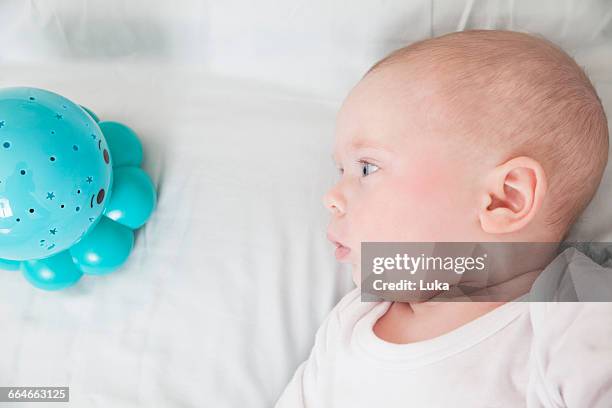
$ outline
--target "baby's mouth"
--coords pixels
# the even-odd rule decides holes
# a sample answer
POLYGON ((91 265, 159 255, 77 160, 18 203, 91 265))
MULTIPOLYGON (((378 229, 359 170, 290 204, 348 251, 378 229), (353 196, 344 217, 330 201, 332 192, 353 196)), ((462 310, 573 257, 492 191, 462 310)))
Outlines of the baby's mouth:
POLYGON ((341 242, 337 241, 331 234, 328 234, 328 238, 336 248, 335 251, 335 256, 338 261, 346 259, 351 251, 352 250, 348 247, 344 246, 341 242))
POLYGON ((346 258, 350 252, 350 248, 344 246, 340 244, 337 245, 335 252, 335 256, 337 260, 342 260, 346 258))

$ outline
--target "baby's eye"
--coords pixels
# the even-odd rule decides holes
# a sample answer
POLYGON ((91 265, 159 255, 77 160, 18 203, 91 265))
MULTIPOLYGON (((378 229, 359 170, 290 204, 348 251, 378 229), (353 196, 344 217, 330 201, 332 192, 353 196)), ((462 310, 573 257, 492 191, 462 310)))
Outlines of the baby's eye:
POLYGON ((378 166, 375 165, 366 161, 360 161, 361 167, 361 173, 363 177, 365 177, 375 172, 379 169, 378 166))

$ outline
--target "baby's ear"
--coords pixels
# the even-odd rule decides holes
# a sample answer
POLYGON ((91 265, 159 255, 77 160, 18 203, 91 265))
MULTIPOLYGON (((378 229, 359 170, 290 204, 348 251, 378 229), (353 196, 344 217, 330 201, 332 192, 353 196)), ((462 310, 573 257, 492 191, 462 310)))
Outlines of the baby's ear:
POLYGON ((522 156, 510 160, 494 168, 486 178, 485 189, 482 194, 481 206, 479 210, 479 218, 483 231, 493 234, 500 234, 518 231, 527 225, 535 216, 542 206, 547 189, 547 180, 542 166, 535 160, 528 157, 522 156))

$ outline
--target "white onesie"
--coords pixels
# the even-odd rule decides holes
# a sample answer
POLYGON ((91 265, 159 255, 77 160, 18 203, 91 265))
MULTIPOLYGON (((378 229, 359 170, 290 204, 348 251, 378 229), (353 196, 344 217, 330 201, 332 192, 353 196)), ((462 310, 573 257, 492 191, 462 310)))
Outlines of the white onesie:
POLYGON ((369 408, 422 407, 593 407, 612 408, 612 303, 510 302, 448 333, 430 340, 400 345, 383 341, 374 334, 373 325, 388 309, 390 302, 361 303, 359 289, 355 289, 345 296, 333 309, 317 332, 314 346, 308 359, 300 365, 277 403, 276 408, 299 407, 369 408))

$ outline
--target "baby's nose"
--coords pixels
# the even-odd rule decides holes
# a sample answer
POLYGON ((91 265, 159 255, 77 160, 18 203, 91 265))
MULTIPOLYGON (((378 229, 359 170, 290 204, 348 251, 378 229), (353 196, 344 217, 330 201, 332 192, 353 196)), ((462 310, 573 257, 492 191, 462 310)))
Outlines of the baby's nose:
POLYGON ((340 216, 344 215, 346 206, 345 201, 342 195, 338 191, 336 187, 334 187, 325 194, 323 198, 323 205, 333 214, 331 215, 340 216))

